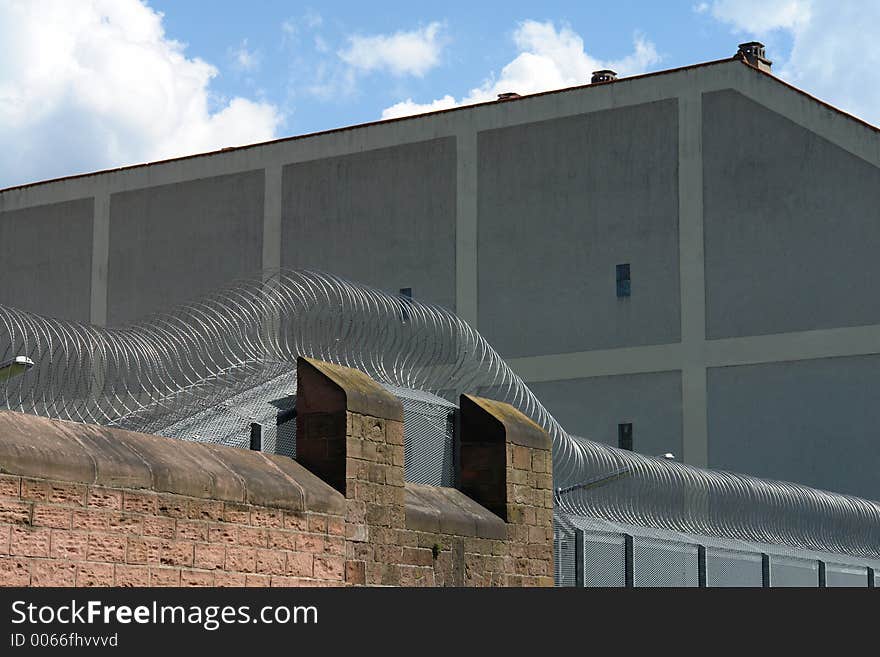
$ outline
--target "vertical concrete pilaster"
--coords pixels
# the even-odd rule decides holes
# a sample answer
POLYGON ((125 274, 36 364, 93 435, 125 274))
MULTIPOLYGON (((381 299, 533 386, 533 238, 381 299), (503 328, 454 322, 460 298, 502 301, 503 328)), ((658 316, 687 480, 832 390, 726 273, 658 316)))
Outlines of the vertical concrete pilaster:
POLYGON ((457 167, 456 190, 457 199, 456 214, 456 314, 473 327, 477 328, 478 311, 477 223, 478 219, 477 174, 477 136, 475 131, 467 130, 457 133, 456 138, 457 151, 456 156, 457 167))
MULTIPOLYGON (((264 169, 264 183, 262 249, 262 270, 264 282, 281 267, 282 196, 282 165, 277 162, 269 162, 264 169)), ((275 343, 275 338, 280 326, 280 319, 277 308, 273 308, 268 302, 263 314, 263 336, 266 344, 271 345, 275 343)), ((271 298, 268 284, 266 290, 267 298, 271 298)), ((269 358, 278 357, 270 353, 269 358)))
POLYGON ((93 233, 92 238, 91 284, 90 297, 90 323, 101 326, 105 326, 107 322, 109 248, 110 196, 105 184, 99 184, 94 197, 93 233))
POLYGON ((707 406, 705 351, 705 283, 703 226, 702 135, 702 98, 699 90, 687 90, 679 98, 679 248, 682 361, 682 460, 689 464, 703 467, 708 465, 707 406))
POLYGON ((282 168, 280 164, 273 164, 266 167, 264 171, 265 188, 264 196, 263 238, 262 267, 264 274, 278 269, 281 265, 281 225, 282 203, 282 168))

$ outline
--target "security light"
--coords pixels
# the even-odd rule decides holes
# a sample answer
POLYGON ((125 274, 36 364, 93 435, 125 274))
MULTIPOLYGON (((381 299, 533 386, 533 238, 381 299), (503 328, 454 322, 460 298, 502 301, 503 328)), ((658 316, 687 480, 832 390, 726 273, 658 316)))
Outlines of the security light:
POLYGON ((17 356, 12 359, 0 363, 0 382, 9 380, 17 376, 22 374, 34 366, 34 362, 29 358, 22 356, 17 356))

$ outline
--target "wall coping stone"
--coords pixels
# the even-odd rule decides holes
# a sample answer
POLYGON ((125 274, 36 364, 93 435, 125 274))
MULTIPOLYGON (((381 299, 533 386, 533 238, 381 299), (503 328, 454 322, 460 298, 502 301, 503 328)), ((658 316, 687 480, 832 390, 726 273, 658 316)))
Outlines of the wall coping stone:
POLYGON ((279 508, 295 511, 312 511, 344 515, 346 507, 343 496, 293 460, 285 457, 212 444, 191 442, 133 432, 116 428, 49 419, 11 411, 0 411, 0 473, 36 478, 121 488, 144 489, 193 497, 279 508))
POLYGON ((462 415, 467 417, 469 422, 480 423, 480 427, 472 427, 466 432, 462 431, 462 441, 476 440, 491 442, 506 442, 525 447, 547 450, 551 450, 551 440, 549 434, 535 422, 509 404, 476 396, 461 394, 460 399, 460 407, 462 415))
MULTIPOLYGON (((338 394, 343 395, 342 402, 338 406, 352 413, 403 422, 403 406, 398 399, 366 374, 355 369, 314 359, 299 357, 297 361, 298 376, 307 375, 309 370, 314 371, 336 386, 338 394)), ((297 414, 305 414, 311 412, 326 412, 327 405, 323 399, 311 399, 310 395, 320 394, 319 388, 304 388, 297 398, 297 414)))
POLYGON ((501 540, 507 540, 506 523, 499 517, 467 496, 457 489, 410 483, 405 483, 405 519, 407 529, 419 531, 501 540))

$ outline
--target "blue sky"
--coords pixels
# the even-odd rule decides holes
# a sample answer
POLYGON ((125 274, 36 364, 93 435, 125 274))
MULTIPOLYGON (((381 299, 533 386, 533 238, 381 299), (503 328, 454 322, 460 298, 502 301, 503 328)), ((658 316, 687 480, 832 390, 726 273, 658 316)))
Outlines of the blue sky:
POLYGON ((880 3, 866 0, 759 0, 570 2, 322 3, 159 0, 0 0, 0 40, 7 54, 0 62, 0 144, 7 156, 0 160, 0 188, 32 181, 326 129, 492 98, 500 91, 534 92, 587 81, 590 70, 610 66, 626 76, 732 56, 739 42, 756 38, 766 43, 777 75, 876 124, 880 116, 880 49, 871 36, 880 23, 880 3))
POLYGON ((310 5, 268 1, 254 3, 218 2, 213 10, 211 25, 205 25, 204 2, 154 1, 149 4, 164 14, 168 35, 188 43, 187 51, 215 64, 221 71, 212 85, 219 95, 259 96, 284 109, 286 132, 296 134, 378 119, 384 109, 408 97, 422 104, 450 93, 457 98, 498 72, 518 54, 512 33, 523 20, 552 21, 558 28, 567 25, 584 39, 587 51, 602 59, 618 59, 630 54, 635 33, 642 33, 656 45, 661 60, 648 67, 653 71, 733 55, 737 41, 725 24, 692 10, 693 2, 530 2, 489 3, 469 2, 436 3, 388 2, 378 6, 372 3, 333 2, 310 5), (422 75, 394 75, 382 70, 360 75, 351 87, 338 88, 334 94, 322 95, 309 88, 318 83, 317 67, 344 67, 336 53, 347 46, 349 38, 415 30, 439 22, 442 47, 437 65, 422 75), (234 56, 243 48, 256 56, 253 70, 241 70, 234 56), (331 49, 321 53, 316 42, 331 49))

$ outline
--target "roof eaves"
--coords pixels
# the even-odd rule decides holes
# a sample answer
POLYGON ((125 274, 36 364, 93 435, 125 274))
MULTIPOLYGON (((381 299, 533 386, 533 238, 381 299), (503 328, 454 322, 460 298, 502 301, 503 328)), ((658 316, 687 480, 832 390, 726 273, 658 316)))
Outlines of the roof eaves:
MULTIPOLYGON (((177 157, 77 174, 23 184, 1 189, 0 193, 42 185, 87 177, 130 170, 226 153, 235 152, 282 143, 295 141, 381 125, 421 119, 427 117, 473 109, 498 104, 497 100, 483 102, 406 116, 380 120, 276 139, 239 146, 222 148, 217 150, 177 157)), ((876 132, 880 132, 879 128, 822 100, 817 98, 769 73, 751 65, 740 57, 727 58, 633 76, 597 84, 585 84, 520 96, 504 100, 504 104, 520 102, 539 97, 613 85, 682 72, 738 61, 749 68, 762 74, 833 111, 849 118, 876 132)))

